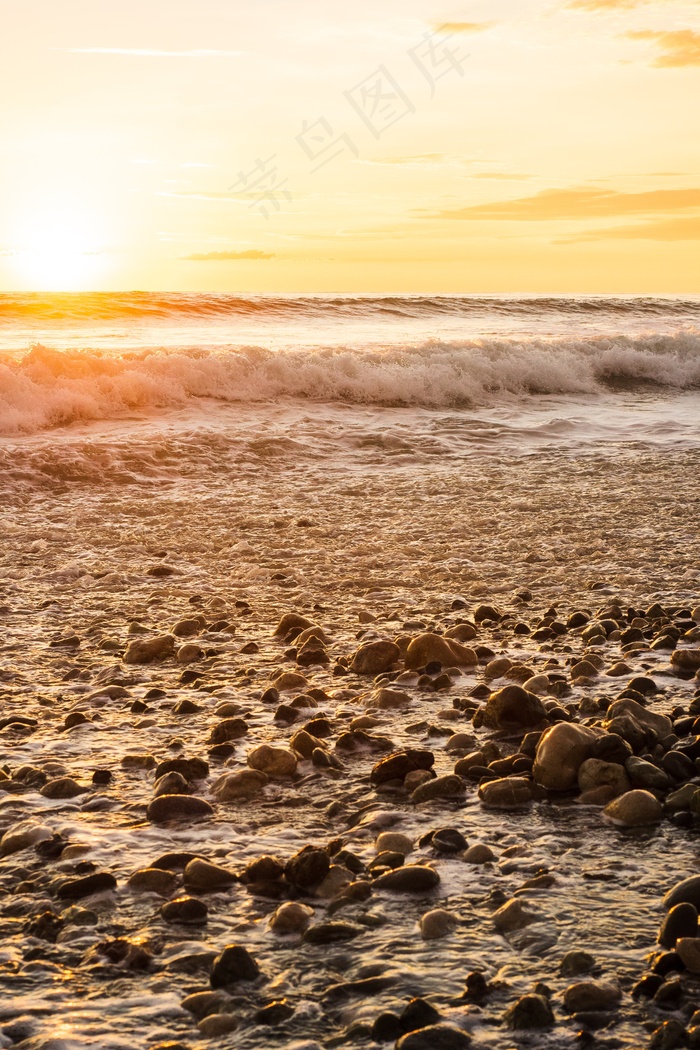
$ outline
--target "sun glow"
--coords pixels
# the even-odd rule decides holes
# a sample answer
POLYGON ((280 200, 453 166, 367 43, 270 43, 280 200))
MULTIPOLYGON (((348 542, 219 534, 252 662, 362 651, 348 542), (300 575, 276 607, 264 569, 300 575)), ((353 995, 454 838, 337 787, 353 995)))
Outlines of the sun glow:
POLYGON ((17 237, 17 248, 13 255, 14 263, 29 287, 35 290, 60 291, 84 290, 93 287, 104 275, 106 263, 102 225, 97 217, 83 207, 72 203, 46 207, 38 210, 22 224, 17 237))

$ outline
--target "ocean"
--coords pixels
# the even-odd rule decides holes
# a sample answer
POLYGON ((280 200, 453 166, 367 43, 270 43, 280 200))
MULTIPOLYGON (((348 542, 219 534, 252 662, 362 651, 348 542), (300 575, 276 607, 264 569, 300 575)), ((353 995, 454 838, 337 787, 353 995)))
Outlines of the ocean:
POLYGON ((202 470, 250 469, 309 461, 337 470, 352 466, 456 461, 482 453, 515 455, 587 447, 696 447, 700 438, 700 297, 366 296, 247 297, 221 294, 68 293, 59 295, 3 294, 0 298, 0 460, 11 477, 21 461, 21 481, 40 484, 48 469, 52 484, 65 476, 95 482, 109 466, 112 478, 173 479, 184 462, 193 457, 202 470))

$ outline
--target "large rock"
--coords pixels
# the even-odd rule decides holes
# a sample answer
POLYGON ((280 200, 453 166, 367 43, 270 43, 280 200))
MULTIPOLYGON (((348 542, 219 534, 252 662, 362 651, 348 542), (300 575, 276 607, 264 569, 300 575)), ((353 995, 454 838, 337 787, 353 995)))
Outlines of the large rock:
POLYGON ((608 762, 595 758, 589 758, 584 761, 578 771, 578 787, 582 793, 598 789, 602 787, 609 788, 614 798, 630 790, 632 786, 623 766, 614 762, 608 762))
POLYGON ((574 1013, 609 1010, 616 1006, 621 997, 621 991, 617 984, 607 981, 582 981, 569 986, 564 993, 564 1005, 567 1012, 574 1013))
POLYGON ((677 649, 671 655, 670 661, 673 667, 684 672, 694 672, 700 669, 700 647, 693 649, 677 649))
POLYGON ((612 801, 605 807, 604 814, 615 823, 629 827, 645 826, 659 823, 663 814, 663 806, 656 797, 647 790, 636 789, 627 792, 612 801))
POLYGON ((576 724, 561 722, 551 727, 544 732, 539 742, 533 767, 533 777, 536 783, 548 790, 557 791, 567 791, 577 786, 579 769, 589 757, 596 740, 601 735, 601 731, 576 724))
POLYGON ((696 938, 698 933, 698 910, 693 904, 686 902, 677 904, 671 908, 664 920, 660 929, 658 939, 660 945, 668 949, 673 949, 678 938, 696 938))
POLYGON ((258 796, 269 781, 267 774, 258 769, 243 769, 223 774, 213 783, 211 791, 214 797, 222 802, 239 801, 246 801, 258 796))
POLYGON ((694 974, 700 974, 700 938, 696 937, 681 937, 676 942, 675 949, 680 957, 687 970, 694 974))
POLYGON ((253 981, 261 974, 257 963, 246 949, 239 945, 227 945, 214 961, 210 973, 210 983, 212 988, 219 988, 228 986, 241 981, 253 981))
POLYGON ((276 777, 290 777, 296 772, 297 762, 296 758, 292 752, 286 748, 263 744, 251 751, 247 757, 247 763, 251 768, 262 772, 269 776, 276 777))
POLYGON ((237 875, 228 869, 211 863, 199 858, 195 858, 188 863, 184 870, 183 877, 185 888, 188 892, 212 892, 227 888, 238 880, 237 875))
POLYGON ((166 658, 173 655, 175 647, 175 639, 170 633, 149 639, 136 639, 129 644, 123 658, 124 662, 128 664, 143 664, 166 658))
POLYGON ((371 783, 377 786, 392 780, 403 780, 411 772, 415 770, 431 770, 434 763, 434 756, 431 751, 420 749, 406 749, 391 754, 377 762, 371 771, 371 783))
POLYGON ((375 888, 402 892, 424 892, 432 889, 440 883, 440 876, 434 869, 423 865, 404 865, 404 866, 385 873, 377 878, 373 884, 375 888))
POLYGON ((418 803, 444 798, 453 798, 461 796, 465 790, 465 784, 461 777, 454 774, 448 774, 443 776, 428 780, 415 788, 411 795, 411 802, 418 803))
POLYGON ((214 811, 209 803, 205 800, 196 796, 177 794, 169 795, 165 794, 154 798, 147 808, 147 819, 155 823, 162 823, 172 820, 194 820, 203 819, 212 815, 214 811))
POLYGON ((523 777, 512 776, 485 782, 479 785, 478 796, 486 807, 506 810, 522 808, 530 804, 533 797, 533 786, 530 780, 523 777))
POLYGON ((654 713, 631 698, 622 698, 617 700, 608 708, 607 719, 611 721, 616 718, 628 715, 642 727, 651 729, 660 739, 672 733, 672 722, 667 716, 654 713))
POLYGON ((700 910, 700 875, 693 875, 677 883, 666 894, 663 899, 663 905, 668 909, 672 908, 681 903, 690 903, 700 910))
POLYGON ((534 694, 517 685, 508 685, 491 695, 483 710, 483 720, 485 725, 493 729, 507 728, 514 725, 521 727, 529 727, 536 726, 547 720, 547 713, 540 698, 534 694))
POLYGON ((444 666, 476 666, 478 662, 477 656, 473 649, 466 647, 454 639, 431 633, 424 633, 415 638, 409 643, 405 657, 405 666, 407 670, 414 670, 424 667, 430 663, 436 662, 444 666))
POLYGON ((400 658, 401 652, 397 644, 388 640, 377 640, 362 645, 355 653, 350 668, 353 673, 375 675, 390 670, 400 658))
POLYGON ((30 821, 22 821, 8 828, 0 840, 0 856, 7 856, 35 845, 40 842, 51 839, 53 834, 50 828, 45 825, 37 824, 30 821))
POLYGON ((396 1050, 467 1050, 471 1044, 471 1034, 448 1024, 439 1023, 423 1027, 402 1036, 395 1044, 396 1050))
POLYGON ((317 626, 313 621, 302 615, 297 613, 288 613, 282 616, 275 630, 274 636, 284 638, 292 631, 300 633, 304 630, 317 626))

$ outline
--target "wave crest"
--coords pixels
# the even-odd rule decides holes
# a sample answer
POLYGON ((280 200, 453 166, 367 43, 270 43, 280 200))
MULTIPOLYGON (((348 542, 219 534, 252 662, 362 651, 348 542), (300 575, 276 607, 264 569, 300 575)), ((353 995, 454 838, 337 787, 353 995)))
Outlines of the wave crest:
POLYGON ((81 421, 119 418, 129 412, 181 407, 194 399, 209 398, 230 402, 251 403, 292 399, 433 408, 494 405, 501 400, 552 394, 594 394, 614 385, 645 382, 668 388, 691 389, 700 387, 700 332, 692 330, 670 335, 587 337, 583 339, 499 339, 429 343, 360 350, 341 347, 277 352, 258 347, 210 351, 194 348, 174 351, 152 350, 112 355, 96 351, 59 351, 37 344, 22 356, 0 362, 0 433, 28 433, 81 421))

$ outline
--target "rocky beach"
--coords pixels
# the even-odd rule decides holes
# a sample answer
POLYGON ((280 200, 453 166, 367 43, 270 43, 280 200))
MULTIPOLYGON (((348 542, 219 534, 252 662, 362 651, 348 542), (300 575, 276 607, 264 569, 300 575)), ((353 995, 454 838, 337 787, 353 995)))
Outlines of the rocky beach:
MULTIPOLYGON (((123 407, 109 419, 76 419, 3 437, 0 524, 0 982, 0 1046, 24 1050, 383 1047, 392 1048, 668 1048, 700 1045, 700 566, 697 541, 699 452, 685 392, 686 430, 669 431, 647 390, 620 392, 605 425, 620 425, 639 405, 638 426, 609 443, 581 423, 593 402, 544 401, 533 437, 532 400, 503 408, 439 409, 302 401, 233 406, 200 399, 194 408, 123 407), (563 416, 580 424, 576 438, 562 437, 563 416)), ((64 399, 83 379, 77 354, 61 373, 19 363, 13 375, 64 399)))

